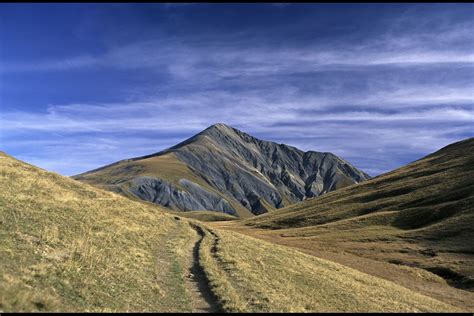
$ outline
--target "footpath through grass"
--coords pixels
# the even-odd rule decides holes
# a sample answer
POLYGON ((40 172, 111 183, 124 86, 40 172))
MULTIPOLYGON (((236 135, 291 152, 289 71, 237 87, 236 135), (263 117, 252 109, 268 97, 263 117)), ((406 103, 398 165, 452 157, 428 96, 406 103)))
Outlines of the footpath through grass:
POLYGON ((194 232, 186 222, 177 220, 154 207, 119 196, 40 169, 0 154, 0 286, 0 311, 190 311, 189 300, 183 281, 183 261, 188 254, 180 251, 194 232))

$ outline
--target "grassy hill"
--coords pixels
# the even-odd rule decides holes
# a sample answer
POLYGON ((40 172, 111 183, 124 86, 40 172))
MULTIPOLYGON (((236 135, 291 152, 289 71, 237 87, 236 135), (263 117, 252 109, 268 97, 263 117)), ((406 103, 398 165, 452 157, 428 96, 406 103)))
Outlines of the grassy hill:
POLYGON ((426 157, 401 168, 361 183, 263 215, 248 220, 215 226, 237 231, 299 249, 314 255, 336 261, 364 272, 396 282, 446 301, 473 309, 474 292, 474 138, 449 145, 426 157), (418 285, 414 284, 413 277, 416 273, 422 276, 418 285))
POLYGON ((21 162, 3 154, 0 158, 0 265, 2 270, 0 285, 0 310, 7 311, 57 310, 64 311, 190 311, 190 300, 186 293, 183 280, 185 254, 179 248, 186 249, 186 244, 193 240, 195 233, 187 224, 177 220, 153 207, 95 188, 21 162))
POLYGON ((200 253, 204 267, 208 274, 212 286, 225 310, 235 312, 397 312, 460 311, 463 310, 407 289, 392 282, 368 275, 340 264, 305 254, 292 248, 282 246, 223 230, 211 229, 205 231, 204 245, 200 253))
POLYGON ((396 228, 405 230, 424 229, 422 233, 434 237, 443 237, 451 232, 456 232, 469 234, 473 231, 467 228, 466 222, 472 221, 474 217, 473 207, 474 191, 474 137, 448 146, 426 157, 408 165, 359 184, 350 186, 317 198, 310 199, 286 208, 246 221, 246 224, 264 228, 286 228, 305 227, 333 223, 344 220, 350 220, 360 216, 356 222, 365 222, 369 224, 389 224, 396 228), (443 228, 437 227, 442 223, 443 228), (381 216, 382 212, 394 212, 385 213, 381 216))
POLYGON ((204 300, 206 289, 212 294, 205 299, 211 307, 229 311, 456 311, 457 307, 417 293, 391 282, 374 277, 339 264, 307 255, 299 251, 242 235, 213 228, 204 223, 163 212, 157 207, 136 201, 48 172, 0 154, 0 266, 2 271, 0 285, 0 311, 199 311, 204 300))

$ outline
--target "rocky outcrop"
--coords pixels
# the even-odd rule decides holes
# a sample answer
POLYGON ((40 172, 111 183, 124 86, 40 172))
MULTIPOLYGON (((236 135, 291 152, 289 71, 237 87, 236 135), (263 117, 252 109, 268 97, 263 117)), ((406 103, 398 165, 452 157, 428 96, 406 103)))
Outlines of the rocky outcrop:
POLYGON ((206 210, 218 211, 233 215, 235 214, 235 210, 231 207, 227 201, 217 195, 206 190, 197 184, 185 179, 180 179, 179 184, 187 190, 182 190, 175 186, 161 179, 152 177, 137 177, 131 181, 129 191, 130 192, 143 200, 162 205, 166 207, 175 208, 185 211, 206 210))

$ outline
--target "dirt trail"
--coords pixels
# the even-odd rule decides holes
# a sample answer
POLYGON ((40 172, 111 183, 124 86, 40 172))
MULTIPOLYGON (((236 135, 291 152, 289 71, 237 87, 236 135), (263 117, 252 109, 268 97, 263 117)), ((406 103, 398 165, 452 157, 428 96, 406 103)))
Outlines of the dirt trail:
POLYGON ((210 289, 208 280, 199 261, 199 250, 204 236, 204 232, 202 228, 195 225, 191 225, 194 230, 196 231, 199 238, 194 245, 192 252, 192 257, 190 257, 189 268, 188 273, 185 277, 186 286, 191 295, 193 312, 207 312, 212 313, 221 312, 215 296, 210 289))

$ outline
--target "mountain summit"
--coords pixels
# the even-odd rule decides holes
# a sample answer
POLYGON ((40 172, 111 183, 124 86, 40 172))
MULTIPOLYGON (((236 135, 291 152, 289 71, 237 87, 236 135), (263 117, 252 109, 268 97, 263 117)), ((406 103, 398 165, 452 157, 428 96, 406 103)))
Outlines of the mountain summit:
POLYGON ((75 179, 171 208, 185 211, 192 210, 207 210, 218 211, 243 217, 260 214, 276 209, 356 183, 366 180, 370 177, 334 154, 310 151, 304 152, 292 146, 261 140, 232 127, 220 123, 211 126, 190 138, 168 149, 149 155, 121 161, 74 177, 75 179))

